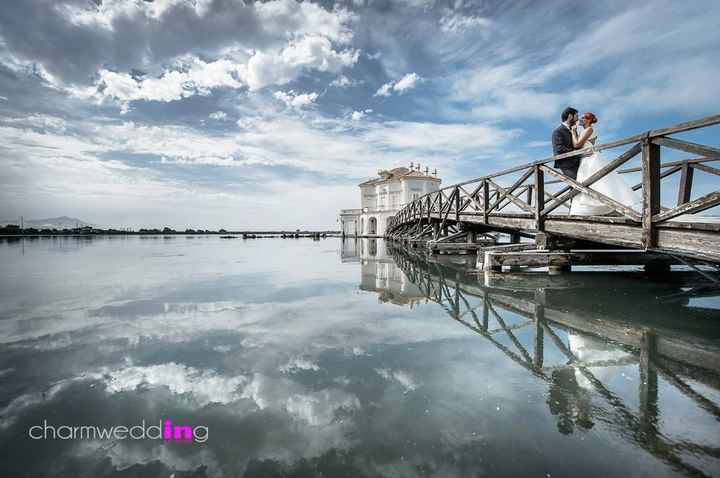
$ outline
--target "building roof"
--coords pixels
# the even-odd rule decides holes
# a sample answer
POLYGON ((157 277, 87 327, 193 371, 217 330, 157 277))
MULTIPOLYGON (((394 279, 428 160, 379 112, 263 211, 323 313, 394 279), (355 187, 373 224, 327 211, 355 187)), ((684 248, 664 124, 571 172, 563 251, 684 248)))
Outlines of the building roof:
POLYGON ((365 186, 374 185, 397 180, 410 179, 422 179, 440 182, 442 180, 435 175, 429 174, 417 169, 412 169, 408 167, 399 167, 388 170, 381 170, 377 173, 379 177, 373 178, 360 184, 359 186, 365 186))

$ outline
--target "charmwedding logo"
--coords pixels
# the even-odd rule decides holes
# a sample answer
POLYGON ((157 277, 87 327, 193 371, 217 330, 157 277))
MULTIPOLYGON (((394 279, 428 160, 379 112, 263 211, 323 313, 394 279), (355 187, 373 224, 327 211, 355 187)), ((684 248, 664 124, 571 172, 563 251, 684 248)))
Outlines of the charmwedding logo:
POLYGON ((44 419, 42 425, 31 426, 28 431, 30 438, 34 440, 148 440, 146 439, 190 443, 203 443, 207 441, 209 436, 208 426, 174 425, 170 419, 161 419, 157 425, 150 425, 143 419, 140 424, 132 426, 108 426, 82 425, 56 425, 50 424, 44 419))

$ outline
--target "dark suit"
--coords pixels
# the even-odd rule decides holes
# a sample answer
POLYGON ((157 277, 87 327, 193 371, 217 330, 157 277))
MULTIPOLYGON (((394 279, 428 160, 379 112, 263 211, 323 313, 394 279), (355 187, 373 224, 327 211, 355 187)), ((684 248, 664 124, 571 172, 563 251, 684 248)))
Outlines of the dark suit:
MULTIPOLYGON (((553 154, 557 155, 573 151, 575 151, 573 144, 571 132, 565 125, 562 124, 552 132, 552 138, 553 154)), ((567 176, 576 179, 580 161, 580 157, 571 157, 554 161, 554 167, 559 169, 567 176)))

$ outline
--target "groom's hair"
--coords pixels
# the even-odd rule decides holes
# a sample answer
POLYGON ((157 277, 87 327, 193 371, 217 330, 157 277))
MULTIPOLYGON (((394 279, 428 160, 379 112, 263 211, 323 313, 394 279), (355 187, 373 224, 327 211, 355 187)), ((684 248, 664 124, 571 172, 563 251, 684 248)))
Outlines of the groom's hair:
POLYGON ((563 122, 567 120, 570 116, 578 113, 578 109, 577 111, 576 109, 571 107, 566 107, 563 111, 561 115, 561 119, 563 122))

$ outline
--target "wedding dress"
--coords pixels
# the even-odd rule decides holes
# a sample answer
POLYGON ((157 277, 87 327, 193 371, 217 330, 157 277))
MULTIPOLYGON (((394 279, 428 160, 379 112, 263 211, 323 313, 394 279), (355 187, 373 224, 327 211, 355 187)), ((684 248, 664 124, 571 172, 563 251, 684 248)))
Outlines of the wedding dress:
MULTIPOLYGON (((624 205, 639 211, 642 207, 642 198, 640 194, 632 189, 625 180, 617 171, 613 170, 601 179, 588 186, 590 188, 624 205)), ((572 199, 570 213, 572 215, 607 215, 613 212, 612 208, 584 193, 580 193, 572 199)), ((611 162, 600 153, 596 151, 590 156, 581 158, 577 174, 577 182, 582 182, 611 162)), ((597 135, 595 131, 588 140, 593 146, 597 140, 597 135)))

